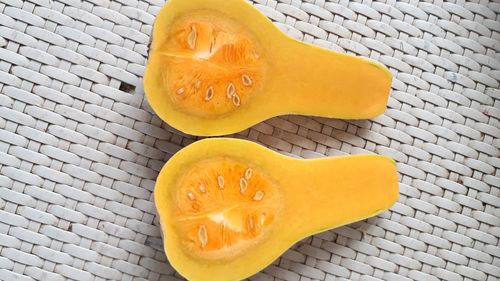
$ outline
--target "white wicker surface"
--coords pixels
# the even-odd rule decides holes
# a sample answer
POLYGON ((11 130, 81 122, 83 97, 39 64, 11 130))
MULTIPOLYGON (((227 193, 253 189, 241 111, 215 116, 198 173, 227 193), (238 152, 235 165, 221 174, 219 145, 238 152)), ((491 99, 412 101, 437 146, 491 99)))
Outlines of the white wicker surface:
MULTIPOLYGON (((397 161, 400 174, 400 201, 390 210, 375 218, 320 234, 300 242, 252 280, 458 280, 498 280, 500 276, 500 159, 500 42, 500 4, 486 1, 393 1, 260 0, 252 2, 286 32, 299 39, 340 51, 371 57, 389 66, 395 77, 387 112, 374 120, 353 122, 297 116, 274 118, 236 135, 266 145, 272 149, 306 158, 372 152, 389 155, 397 161)), ((176 132, 154 115, 144 99, 142 81, 151 26, 163 0, 0 0, 0 280, 181 280, 164 258, 151 192, 157 172, 172 154, 196 139, 176 132)))

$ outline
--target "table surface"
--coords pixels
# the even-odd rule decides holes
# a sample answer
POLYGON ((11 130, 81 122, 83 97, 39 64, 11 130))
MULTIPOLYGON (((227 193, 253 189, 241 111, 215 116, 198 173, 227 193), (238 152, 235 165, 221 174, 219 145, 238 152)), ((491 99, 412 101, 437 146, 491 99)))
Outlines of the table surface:
MULTIPOLYGON (((254 276, 251 280, 498 280, 500 276, 500 162, 499 158, 500 140, 500 3, 484 1, 393 1, 258 0, 251 2, 291 36, 326 48, 372 58, 386 64, 395 75, 386 113, 372 120, 348 121, 299 116, 283 116, 268 120, 233 136, 255 141, 280 152, 306 158, 373 152, 393 157, 398 164, 401 197, 392 208, 377 217, 319 234, 299 242, 266 269, 254 276)), ((152 198, 154 181, 161 167, 175 152, 197 139, 178 132, 161 121, 152 111, 144 98, 142 79, 152 25, 163 0, 0 0, 0 280, 177 280, 182 279, 166 261, 152 198)))

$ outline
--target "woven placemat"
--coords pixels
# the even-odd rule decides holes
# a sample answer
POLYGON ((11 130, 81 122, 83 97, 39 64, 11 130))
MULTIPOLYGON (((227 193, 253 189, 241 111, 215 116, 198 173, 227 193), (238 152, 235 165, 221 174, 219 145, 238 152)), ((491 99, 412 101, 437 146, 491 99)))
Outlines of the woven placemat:
MULTIPOLYGON (((500 276, 500 162, 499 158, 500 140, 500 4, 486 1, 393 1, 258 0, 252 3, 287 33, 298 39, 339 51, 373 58, 390 67, 395 76, 386 114, 375 119, 354 122, 298 116, 272 118, 234 136, 257 142, 284 153, 306 158, 373 152, 392 156, 398 163, 401 197, 392 209, 375 218, 322 233, 301 241, 251 280, 451 280, 498 280, 500 276)), ((0 280, 182 280, 166 260, 152 200, 154 181, 161 167, 177 150, 196 140, 170 128, 153 113, 144 98, 142 78, 154 16, 163 4, 161 0, 0 0, 0 280)))

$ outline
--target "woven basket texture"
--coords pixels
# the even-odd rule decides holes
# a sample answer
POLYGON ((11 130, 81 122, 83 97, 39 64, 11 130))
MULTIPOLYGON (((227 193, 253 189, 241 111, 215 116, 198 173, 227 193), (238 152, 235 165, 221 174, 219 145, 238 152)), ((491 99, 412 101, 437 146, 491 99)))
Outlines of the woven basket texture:
MULTIPOLYGON (((281 29, 297 39, 338 51, 372 58, 388 65, 395 76, 386 114, 371 120, 349 121, 299 116, 284 116, 271 119, 233 136, 250 140, 286 154, 306 158, 377 152, 392 157, 397 161, 401 194, 398 202, 388 211, 374 218, 315 235, 296 244, 271 265, 249 279, 266 281, 349 280, 468 280, 491 281, 500 279, 500 158, 500 3, 484 1, 436 1, 306 0, 253 0, 252 4, 270 18, 281 29)), ((152 23, 164 0, 0 0, 0 280, 182 280, 165 258, 152 196, 154 181, 163 164, 178 150, 197 139, 170 128, 154 114, 144 97, 142 81, 152 23)))

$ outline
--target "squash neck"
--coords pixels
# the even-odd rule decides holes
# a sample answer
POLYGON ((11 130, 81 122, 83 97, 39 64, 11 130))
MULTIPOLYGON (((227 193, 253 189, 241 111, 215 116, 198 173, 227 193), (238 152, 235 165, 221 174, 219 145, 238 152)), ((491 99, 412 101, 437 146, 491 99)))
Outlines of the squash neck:
POLYGON ((394 204, 398 197, 398 187, 396 166, 392 160, 384 156, 368 155, 358 155, 334 158, 328 158, 312 161, 301 161, 301 167, 296 170, 295 176, 291 178, 288 192, 290 205, 288 211, 292 219, 290 227, 296 228, 297 232, 301 237, 370 217, 387 209, 394 204))
POLYGON ((287 38, 279 45, 274 53, 278 56, 273 60, 276 64, 274 74, 274 83, 273 90, 279 91, 280 104, 290 112, 301 114, 312 114, 330 117, 356 119, 363 119, 375 117, 385 111, 390 90, 392 75, 386 67, 377 62, 362 58, 336 52, 287 38))

